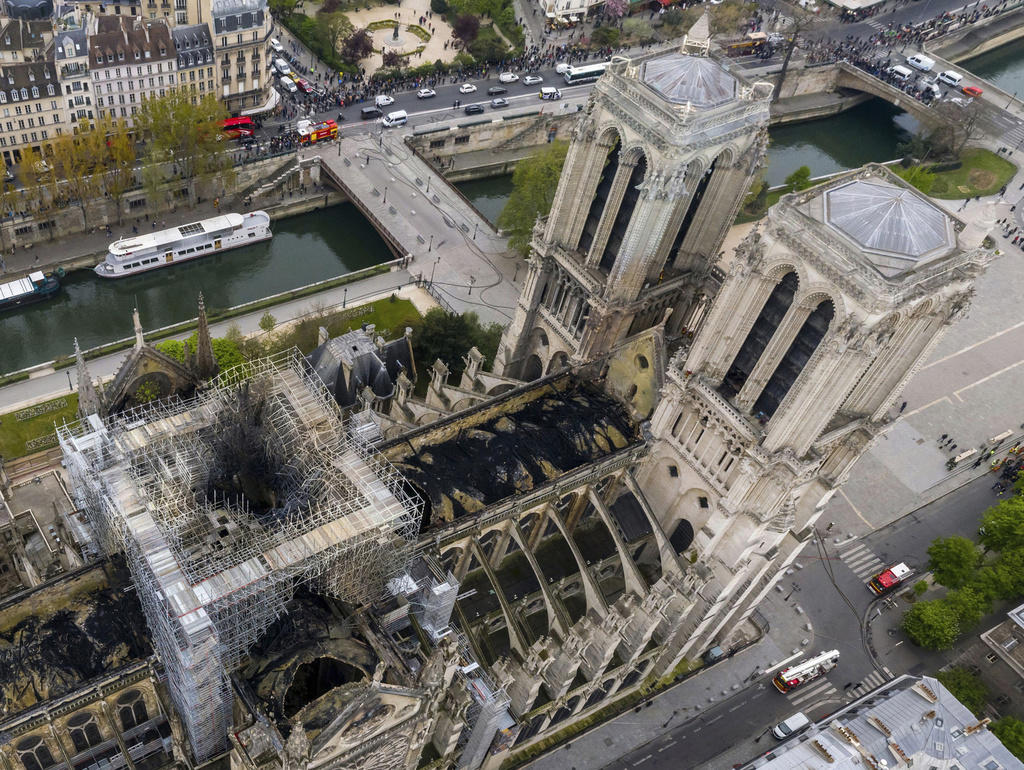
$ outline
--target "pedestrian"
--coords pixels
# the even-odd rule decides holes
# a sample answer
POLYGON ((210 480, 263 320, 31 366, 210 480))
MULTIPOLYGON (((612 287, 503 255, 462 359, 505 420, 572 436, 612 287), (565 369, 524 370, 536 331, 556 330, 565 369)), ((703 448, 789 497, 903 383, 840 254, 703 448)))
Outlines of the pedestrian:
POLYGON ((904 401, 900 407, 899 412, 902 413, 905 409, 907 406, 908 401, 904 401))

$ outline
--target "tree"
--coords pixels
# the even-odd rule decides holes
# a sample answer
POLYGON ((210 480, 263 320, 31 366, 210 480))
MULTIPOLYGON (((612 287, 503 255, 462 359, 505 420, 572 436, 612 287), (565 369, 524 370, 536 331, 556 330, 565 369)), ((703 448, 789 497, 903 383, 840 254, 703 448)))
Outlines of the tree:
POLYGON ((609 26, 603 26, 595 29, 591 36, 591 42, 600 47, 613 47, 619 44, 620 36, 620 32, 617 28, 609 26))
POLYGON ((382 65, 386 68, 401 68, 405 63, 405 58, 396 52, 391 50, 384 50, 382 57, 382 65))
POLYGON ((1024 722, 1012 716, 1006 716, 992 723, 989 728, 1006 748, 1017 758, 1024 761, 1024 722))
POLYGON ((810 178, 811 172, 808 166, 801 166, 785 178, 785 183, 791 191, 798 191, 806 189, 812 185, 810 178))
POLYGON ((798 46, 802 35, 815 19, 812 15, 794 5, 787 8, 787 12, 791 12, 794 14, 790 22, 781 32, 786 38, 783 60, 771 100, 774 105, 781 96, 783 86, 793 54, 798 46))
POLYGON ((685 15, 682 9, 677 6, 672 6, 665 11, 661 16, 662 24, 667 27, 675 29, 683 25, 685 21, 685 15))
POLYGON ((190 204, 194 204, 195 186, 216 179, 219 187, 225 190, 234 184, 234 169, 231 157, 220 138, 221 123, 228 116, 224 106, 213 94, 208 94, 193 105, 191 92, 180 89, 170 91, 166 96, 143 101, 134 121, 149 146, 147 166, 156 167, 171 165, 187 183, 190 204))
POLYGON ((622 21, 622 30, 625 36, 631 38, 640 43, 650 41, 654 36, 653 28, 650 23, 642 19, 636 18, 630 18, 622 21))
POLYGON ((504 58, 508 50, 507 44, 497 34, 491 26, 487 26, 480 29, 476 39, 468 48, 477 60, 489 62, 498 62, 504 58))
POLYGON ((961 536, 951 536, 934 540, 927 550, 929 557, 929 567, 932 571, 936 582, 948 588, 959 588, 965 585, 974 575, 979 564, 980 556, 977 546, 973 541, 961 536))
POLYGON ((449 5, 447 0, 431 0, 430 4, 430 8, 433 13, 440 15, 445 15, 449 9, 449 5))
POLYGON ((509 234, 509 245, 525 257, 528 253, 533 227, 538 217, 547 215, 552 205, 568 147, 566 142, 553 142, 517 164, 513 177, 513 190, 498 219, 498 225, 509 234))
POLYGON ((926 195, 930 193, 935 180, 935 174, 930 171, 923 166, 917 165, 903 171, 896 170, 898 174, 910 184, 926 195))
POLYGON ((966 707, 976 716, 980 716, 985 708, 989 695, 988 689, 980 678, 964 667, 954 667, 945 671, 941 671, 936 674, 936 678, 966 707))
POLYGON ((961 632, 965 631, 977 624, 991 609, 991 601, 985 596, 983 592, 971 586, 967 586, 949 592, 945 600, 957 615, 961 632))
POLYGON ((273 330, 276 324, 276 318, 267 310, 260 319, 259 324, 260 329, 268 333, 273 330))
MULTIPOLYGON (((241 351, 238 339, 230 338, 230 334, 224 338, 215 338, 211 340, 214 356, 221 371, 245 362, 241 351)), ((195 352, 197 345, 198 333, 194 332, 186 341, 170 339, 156 343, 154 347, 158 350, 175 359, 181 363, 185 363, 184 347, 187 342, 190 351, 195 352)))
POLYGON ((902 626, 915 644, 928 649, 939 650, 950 649, 960 634, 959 620, 954 609, 942 600, 918 602, 904 614, 902 626))
POLYGON ((372 37, 367 29, 363 28, 355 31, 348 36, 342 43, 341 58, 346 62, 353 64, 370 55, 374 50, 372 37))
POLYGON ((943 149, 954 158, 958 158, 964 148, 978 133, 981 111, 977 102, 973 100, 965 104, 958 104, 952 101, 942 101, 932 105, 931 109, 936 116, 938 123, 929 136, 929 140, 933 145, 943 149))
POLYGON ((613 20, 621 18, 627 14, 629 10, 629 0, 606 0, 604 7, 604 12, 607 17, 613 20))
POLYGON ((457 16, 452 27, 454 37, 459 40, 467 47, 477 39, 480 29, 480 21, 478 17, 467 14, 457 16))
POLYGON ((323 40, 326 49, 337 54, 339 45, 353 34, 353 26, 345 14, 338 12, 322 13, 318 15, 318 28, 323 40))
MULTIPOLYGON (((711 8, 711 33, 716 34, 733 34, 757 12, 757 5, 753 3, 731 1, 725 2, 711 8)), ((787 9, 787 14, 792 9, 787 9)))
POLYGON ((88 228, 88 206, 100 192, 103 173, 106 167, 107 148, 105 135, 99 127, 92 127, 83 122, 77 134, 63 134, 55 139, 52 145, 52 156, 51 161, 56 175, 63 180, 62 186, 70 199, 78 204, 81 210, 84 227, 88 228))
POLYGON ((124 194, 135 185, 136 144, 124 120, 113 123, 109 119, 97 125, 97 130, 101 130, 106 134, 108 152, 107 165, 102 182, 105 191, 114 202, 117 209, 118 220, 120 224, 123 215, 122 202, 124 194))
POLYGON ((1024 547, 1024 498, 1019 495, 1015 495, 989 508, 983 516, 980 530, 981 534, 981 543, 987 550, 1005 551, 1024 547))
POLYGON ((435 360, 440 359, 446 363, 452 375, 460 375, 464 368, 463 357, 474 344, 488 360, 493 360, 502 330, 500 325, 494 323, 483 325, 475 313, 450 314, 439 308, 435 308, 427 312, 420 327, 413 336, 413 352, 420 371, 429 371, 435 360))

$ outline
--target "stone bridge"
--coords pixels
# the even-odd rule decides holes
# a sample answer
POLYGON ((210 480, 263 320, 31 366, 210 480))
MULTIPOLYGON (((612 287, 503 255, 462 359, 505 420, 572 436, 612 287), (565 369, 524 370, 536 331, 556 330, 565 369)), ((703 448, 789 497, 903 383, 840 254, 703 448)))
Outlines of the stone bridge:
POLYGON ((897 88, 846 62, 839 62, 835 78, 835 87, 868 94, 882 99, 905 111, 921 122, 932 126, 943 121, 941 116, 928 106, 897 88))

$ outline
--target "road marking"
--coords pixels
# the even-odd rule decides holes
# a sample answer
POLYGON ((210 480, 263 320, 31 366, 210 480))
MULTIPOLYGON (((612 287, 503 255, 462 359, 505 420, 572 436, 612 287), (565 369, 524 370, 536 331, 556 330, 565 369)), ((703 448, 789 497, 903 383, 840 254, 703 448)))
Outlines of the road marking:
POLYGON ((934 361, 923 367, 918 371, 922 371, 956 357, 975 348, 995 339, 1024 325, 1024 321, 1021 321, 1001 331, 995 333, 983 339, 957 351, 934 361))
POLYGON ((861 520, 872 531, 876 530, 876 526, 866 519, 846 494, 844 490, 841 487, 839 491, 840 496, 844 499, 853 511, 861 520))
POLYGON ((658 749, 659 752, 661 752, 668 749, 677 744, 677 741, 673 740, 673 741, 669 743, 658 749))
POLYGON ((794 654, 783 660, 771 668, 765 670, 761 673, 768 674, 780 668, 787 663, 798 658, 803 656, 805 653, 802 651, 794 654))
POLYGON ((953 392, 954 394, 960 400, 960 393, 961 393, 981 384, 1023 364, 1024 364, 1024 360, 1021 360, 991 374, 953 392))
POLYGON ((653 755, 649 754, 644 757, 633 763, 633 767, 638 766, 646 761, 652 757, 652 756, 653 755))
POLYGON ((709 725, 723 718, 725 716, 721 714, 719 714, 719 715, 709 720, 704 724, 709 725))
POLYGON ((746 705, 745 703, 741 703, 727 710, 731 713, 742 707, 746 705))

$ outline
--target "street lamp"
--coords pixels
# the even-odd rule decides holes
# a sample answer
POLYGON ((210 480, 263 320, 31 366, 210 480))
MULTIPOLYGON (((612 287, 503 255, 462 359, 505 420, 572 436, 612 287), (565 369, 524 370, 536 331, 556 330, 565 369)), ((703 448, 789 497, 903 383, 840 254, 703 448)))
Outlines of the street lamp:
POLYGON ((518 276, 518 272, 520 268, 520 263, 517 261, 515 265, 515 270, 513 280, 514 283, 516 281, 518 276))
POLYGON ((472 289, 475 284, 476 280, 475 276, 470 276, 469 278, 470 288, 469 286, 468 296, 472 296, 472 289))
POLYGON ((1004 109, 1008 109, 1010 105, 1014 100, 1017 94, 1017 92, 1015 91, 1008 102, 1004 109))
POLYGON ((428 253, 432 251, 432 247, 433 235, 431 233, 428 248, 428 253))
POLYGON ((383 200, 383 204, 387 205, 386 204, 387 190, 388 190, 387 186, 384 187, 383 200))
POLYGON ((479 224, 477 221, 474 226, 474 231, 473 238, 474 242, 476 240, 479 224))
POLYGON ((347 285, 343 290, 343 308, 345 308, 347 304, 347 285))
POLYGON ((440 261, 442 257, 438 256, 433 263, 429 285, 432 289, 434 279, 434 275, 437 265, 440 261))

